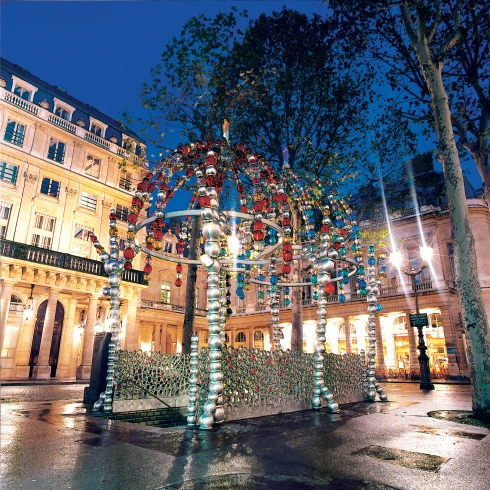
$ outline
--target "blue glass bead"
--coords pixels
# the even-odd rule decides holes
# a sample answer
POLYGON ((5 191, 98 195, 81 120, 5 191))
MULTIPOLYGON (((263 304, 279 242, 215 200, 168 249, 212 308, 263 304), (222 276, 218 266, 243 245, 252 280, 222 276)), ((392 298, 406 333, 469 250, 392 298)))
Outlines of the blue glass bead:
POLYGON ((376 309, 378 312, 383 310, 383 309, 382 305, 378 304, 376 305, 376 309))
POLYGON ((344 294, 340 294, 338 298, 340 302, 343 302, 341 303, 345 302, 346 298, 344 294))
POLYGON ((271 275, 270 280, 271 284, 275 285, 276 283, 277 285, 278 280, 278 276, 274 275, 271 275))
POLYGON ((374 257, 370 257, 368 260, 368 264, 372 266, 375 265, 376 261, 374 257))

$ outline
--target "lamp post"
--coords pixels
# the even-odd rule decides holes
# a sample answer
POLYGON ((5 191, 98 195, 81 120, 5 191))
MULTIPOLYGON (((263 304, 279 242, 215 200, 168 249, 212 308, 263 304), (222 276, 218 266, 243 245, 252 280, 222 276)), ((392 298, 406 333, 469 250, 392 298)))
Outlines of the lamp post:
POLYGON ((25 317, 26 319, 30 318, 31 314, 32 314, 34 309, 33 306, 33 290, 35 286, 34 284, 31 284, 30 289, 30 294, 26 303, 24 307, 25 313, 25 317))
POLYGON ((417 327, 419 344, 418 346, 419 354, 418 359, 419 363, 421 380, 420 385, 420 389, 430 390, 434 389, 434 385, 431 381, 430 375, 429 358, 427 354, 427 347, 424 340, 423 327, 428 326, 420 314, 419 308, 417 284, 416 283, 416 276, 420 274, 428 265, 428 263, 431 259, 432 255, 432 247, 422 246, 420 249, 420 254, 423 260, 421 266, 415 271, 413 267, 409 270, 406 270, 401 267, 402 257, 399 250, 392 253, 390 259, 397 269, 411 278, 412 287, 414 292, 416 311, 416 317, 412 320, 410 317, 410 326, 417 327))

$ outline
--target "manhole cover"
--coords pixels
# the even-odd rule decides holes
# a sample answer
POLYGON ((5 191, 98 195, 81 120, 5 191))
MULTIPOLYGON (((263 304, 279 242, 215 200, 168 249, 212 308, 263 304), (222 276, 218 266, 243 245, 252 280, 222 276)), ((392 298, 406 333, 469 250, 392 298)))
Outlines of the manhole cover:
POLYGON ((479 440, 483 439, 487 434, 478 433, 461 431, 449 429, 426 427, 421 426, 416 428, 415 431, 418 432, 434 435, 455 437, 472 439, 479 440))
POLYGON ((486 427, 484 428, 490 429, 490 424, 477 419, 473 417, 473 412, 469 411, 447 410, 441 410, 439 411, 432 411, 427 414, 430 417, 440 419, 447 420, 459 423, 481 427, 486 427))
POLYGON ((412 469, 417 469, 434 472, 441 468, 449 459, 433 455, 397 449, 378 446, 369 446, 351 454, 356 455, 364 455, 372 457, 412 469))

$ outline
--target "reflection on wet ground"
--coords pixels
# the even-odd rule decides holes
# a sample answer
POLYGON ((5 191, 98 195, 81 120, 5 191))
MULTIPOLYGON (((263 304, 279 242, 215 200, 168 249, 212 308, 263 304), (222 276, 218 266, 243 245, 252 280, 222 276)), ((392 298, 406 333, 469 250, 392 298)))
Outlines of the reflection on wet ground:
MULTIPOLYGON (((13 408, 12 413, 19 416, 27 417, 50 424, 86 433, 86 437, 79 438, 78 442, 93 447, 107 446, 122 442, 175 456, 182 456, 241 443, 245 435, 248 441, 277 434, 307 431, 313 427, 320 427, 329 433, 353 418, 376 413, 384 413, 390 410, 411 405, 415 402, 391 402, 357 403, 342 405, 341 413, 334 414, 325 409, 316 411, 312 410, 235 421, 218 426, 210 430, 190 429, 183 427, 163 429, 142 426, 88 415, 87 408, 81 404, 62 402, 40 403, 40 408, 13 408)), ((335 444, 335 437, 330 436, 329 443, 332 448, 335 444)))
POLYGON ((395 490, 395 487, 385 485, 378 483, 364 481, 344 478, 337 478, 333 477, 328 481, 321 483, 311 478, 303 476, 281 475, 266 475, 236 474, 226 474, 224 475, 216 475, 190 480, 184 482, 165 485, 162 489, 171 490, 282 490, 288 489, 305 490, 395 490))
POLYGON ((225 423, 208 431, 184 427, 160 428, 109 420, 89 412, 81 402, 84 386, 5 387, 2 391, 2 420, 3 484, 35 490, 70 488, 82 489, 127 488, 223 490, 270 489, 386 490, 420 488, 435 490, 442 488, 487 488, 464 485, 469 467, 476 468, 469 477, 479 484, 485 481, 488 443, 487 429, 457 425, 451 422, 427 418, 428 410, 471 409, 471 386, 439 386, 432 392, 422 392, 417 384, 409 385, 399 383, 382 385, 391 401, 342 405, 340 414, 311 410, 225 423), (465 462, 463 470, 458 472, 457 461, 467 459, 479 454, 471 466, 465 462), (452 458, 442 471, 434 471, 446 456, 452 458))

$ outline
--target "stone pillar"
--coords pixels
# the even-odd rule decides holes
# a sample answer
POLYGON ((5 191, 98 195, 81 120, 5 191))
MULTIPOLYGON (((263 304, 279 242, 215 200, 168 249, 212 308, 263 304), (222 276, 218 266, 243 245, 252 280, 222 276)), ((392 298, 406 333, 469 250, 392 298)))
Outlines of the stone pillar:
POLYGON ((33 367, 32 379, 50 379, 51 373, 51 367, 49 364, 49 359, 53 333, 55 320, 56 308, 58 300, 58 291, 50 288, 49 292, 46 312, 44 322, 38 360, 37 364, 33 367))
POLYGON ((396 350, 395 345, 394 330, 393 325, 385 326, 385 335, 384 340, 386 348, 386 354, 385 363, 389 366, 393 366, 398 369, 398 362, 396 358, 396 350))
POLYGON ((338 327, 334 325, 332 326, 331 324, 327 324, 327 328, 329 328, 330 332, 330 344, 331 352, 335 354, 339 354, 338 343, 338 327))
POLYGON ((254 347, 254 327, 250 326, 248 330, 248 335, 249 339, 248 340, 248 348, 251 349, 254 347))
POLYGON ((348 354, 352 354, 351 334, 349 317, 344 317, 344 329, 345 333, 346 349, 346 353, 348 354))
POLYGON ((86 324, 84 331, 84 338, 83 342, 81 363, 78 367, 76 377, 77 379, 88 380, 90 379, 90 375, 94 341, 94 327, 96 319, 98 297, 96 295, 92 295, 89 299, 89 304, 87 313, 86 324))
POLYGON ((358 354, 363 350, 367 353, 367 349, 365 339, 366 336, 365 331, 365 327, 361 322, 356 326, 357 338, 357 346, 358 354))
POLYGON ((441 316, 445 341, 447 351, 448 365, 448 375, 450 379, 459 379, 462 377, 467 376, 469 366, 466 360, 466 355, 463 341, 462 340, 462 328, 459 333, 454 324, 453 317, 450 305, 448 304, 440 307, 441 316))
POLYGON ((183 328, 176 327, 176 353, 181 353, 182 351, 183 332, 183 328))
POLYGON ((30 367, 29 363, 37 314, 37 308, 38 298, 33 296, 32 305, 32 313, 26 318, 24 313, 23 321, 20 327, 17 341, 17 345, 15 363, 15 378, 28 379, 29 377, 30 367))
POLYGON ((167 353, 167 325, 162 324, 160 330, 160 342, 161 348, 160 352, 163 353, 167 353))
POLYGON ((60 348, 58 366, 56 374, 56 378, 70 378, 70 366, 72 363, 76 363, 76 358, 73 358, 73 350, 75 330, 75 317, 78 300, 72 298, 69 303, 62 331, 62 335, 60 344, 60 348))
POLYGON ((406 322, 408 337, 410 353, 410 369, 418 369, 419 367, 417 347, 417 341, 415 333, 416 328, 412 327, 411 328, 409 316, 411 314, 411 310, 406 312, 406 322))
POLYGON ((14 283, 6 283, 4 280, 2 283, 2 289, 0 297, 0 353, 3 346, 9 311, 11 297, 14 286, 14 283))
POLYGON ((125 343, 122 345, 125 345, 125 349, 129 351, 136 350, 139 348, 138 342, 139 334, 139 322, 136 321, 137 307, 137 299, 132 299, 127 301, 126 314, 126 324, 125 343))
POLYGON ((375 317, 376 321, 375 329, 376 341, 376 362, 377 360, 376 369, 382 374, 386 375, 386 368, 383 349, 383 340, 380 319, 380 315, 376 313, 375 317))
POLYGON ((160 352, 161 350, 161 333, 160 326, 161 325, 157 324, 152 326, 152 337, 153 341, 152 350, 154 352, 160 352))
MULTIPOLYGON (((233 326, 230 330, 230 343, 231 347, 233 347, 235 346, 236 328, 234 327, 233 326)), ((271 333, 271 338, 273 337, 273 333, 271 333)), ((271 331, 273 330, 271 326, 271 331)))

